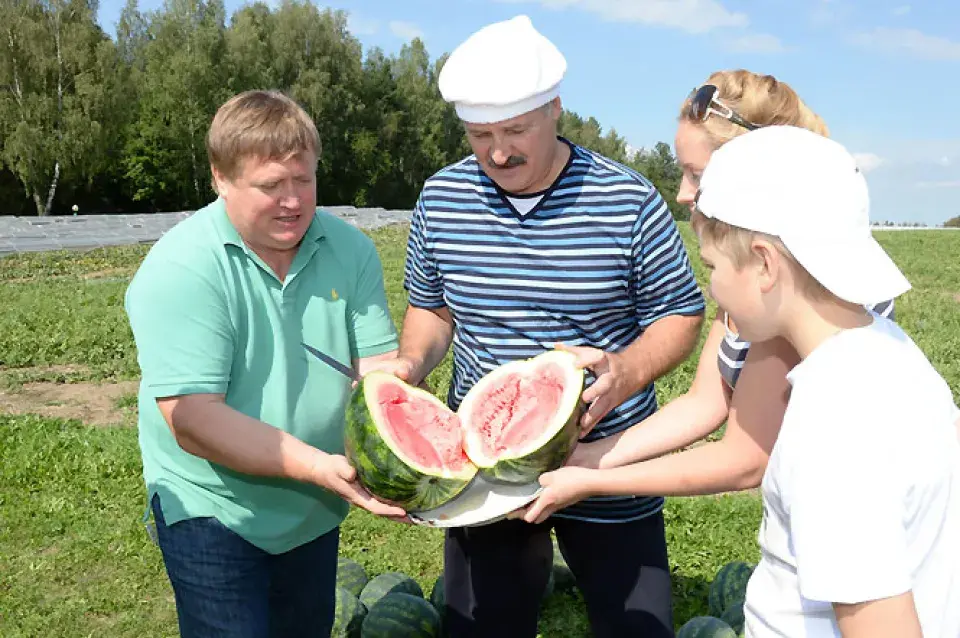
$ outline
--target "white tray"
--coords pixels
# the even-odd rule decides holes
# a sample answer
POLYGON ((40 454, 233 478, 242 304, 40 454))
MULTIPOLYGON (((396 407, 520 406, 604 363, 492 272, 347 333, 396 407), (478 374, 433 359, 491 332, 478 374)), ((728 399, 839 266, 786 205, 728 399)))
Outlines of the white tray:
POLYGON ((536 482, 524 485, 504 485, 486 481, 479 474, 464 491, 451 501, 436 509, 409 514, 409 518, 416 524, 435 528, 458 527, 469 527, 489 524, 505 518, 507 514, 530 503, 542 492, 543 488, 536 482))

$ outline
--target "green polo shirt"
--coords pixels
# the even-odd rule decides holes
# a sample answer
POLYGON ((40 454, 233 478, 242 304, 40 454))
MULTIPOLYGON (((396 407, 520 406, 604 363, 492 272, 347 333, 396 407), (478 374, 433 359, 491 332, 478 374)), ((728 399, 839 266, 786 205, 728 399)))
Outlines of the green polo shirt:
POLYGON ((227 215, 220 198, 170 229, 149 252, 127 290, 125 304, 137 347, 142 377, 139 395, 139 437, 148 499, 158 492, 167 524, 193 517, 213 517, 255 545, 272 554, 290 550, 340 525, 349 508, 341 498, 317 486, 238 473, 185 452, 177 443, 157 407, 156 398, 194 393, 224 393, 228 406, 286 432, 326 452, 342 455, 344 408, 350 392, 350 380, 304 352, 302 340, 350 366, 351 359, 377 355, 397 348, 397 335, 387 307, 380 261, 372 241, 352 225, 319 210, 305 235, 286 280, 281 282, 257 255, 244 244, 227 215))

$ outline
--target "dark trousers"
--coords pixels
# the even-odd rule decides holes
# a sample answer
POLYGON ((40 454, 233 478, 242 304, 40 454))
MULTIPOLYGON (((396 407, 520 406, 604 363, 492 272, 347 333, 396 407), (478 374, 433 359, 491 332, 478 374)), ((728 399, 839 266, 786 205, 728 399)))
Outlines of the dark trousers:
POLYGON ((448 529, 445 544, 445 587, 447 624, 451 638, 532 638, 536 636, 541 601, 552 566, 552 544, 549 534, 551 528, 555 529, 560 550, 576 578, 577 584, 584 597, 593 634, 599 638, 673 638, 671 587, 663 515, 659 513, 644 519, 625 523, 591 523, 554 517, 539 526, 516 520, 507 520, 480 527, 448 529))
POLYGON ((282 554, 274 555, 257 548, 212 518, 187 519, 167 527, 159 506, 159 496, 154 496, 151 504, 157 527, 157 534, 166 569, 174 591, 180 634, 184 638, 291 638, 329 636, 333 623, 339 530, 335 529, 308 543, 282 554))

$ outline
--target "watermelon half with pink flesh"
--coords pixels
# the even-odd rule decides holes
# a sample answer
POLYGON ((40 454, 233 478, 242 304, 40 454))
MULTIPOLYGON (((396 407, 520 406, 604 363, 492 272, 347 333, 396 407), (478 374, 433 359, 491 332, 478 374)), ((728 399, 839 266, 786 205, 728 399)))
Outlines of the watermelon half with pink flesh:
POLYGON ((561 467, 576 445, 582 411, 583 370, 577 367, 572 353, 550 351, 532 359, 508 363, 487 374, 469 391, 456 414, 430 393, 383 372, 368 373, 355 389, 348 408, 345 433, 345 455, 356 469, 360 483, 377 498, 395 504, 413 513, 437 508, 459 495, 479 472, 492 481, 516 484, 534 483, 541 473, 561 467))
POLYGON ((464 453, 461 426, 456 414, 429 392, 409 385, 391 374, 372 371, 364 377, 354 390, 347 412, 344 442, 346 456, 357 472, 359 482, 375 497, 413 512, 431 510, 451 500, 464 490, 476 475, 477 468, 464 453))
POLYGON ((583 405, 581 399, 585 379, 584 371, 576 366, 575 355, 562 351, 551 351, 531 359, 515 361, 501 366, 485 376, 471 388, 457 411, 465 433, 464 442, 466 454, 487 479, 497 482, 516 484, 526 484, 536 481, 541 474, 561 467, 571 454, 577 442, 583 405))

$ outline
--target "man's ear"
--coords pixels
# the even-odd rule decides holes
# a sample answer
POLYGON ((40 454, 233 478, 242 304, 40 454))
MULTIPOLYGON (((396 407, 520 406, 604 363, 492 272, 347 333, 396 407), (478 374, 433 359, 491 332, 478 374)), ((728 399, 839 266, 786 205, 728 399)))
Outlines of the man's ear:
POLYGON ((559 121, 560 117, 562 113, 562 103, 561 98, 557 95, 550 103, 550 118, 556 122, 559 121))
POLYGON ((755 262, 754 266, 757 270, 757 274, 761 292, 768 293, 778 284, 782 262, 780 253, 771 242, 761 239, 755 239, 750 243, 755 262))
POLYGON ((212 182, 214 189, 219 196, 223 197, 227 195, 228 191, 228 183, 229 181, 221 171, 215 167, 211 166, 212 178, 212 182))

